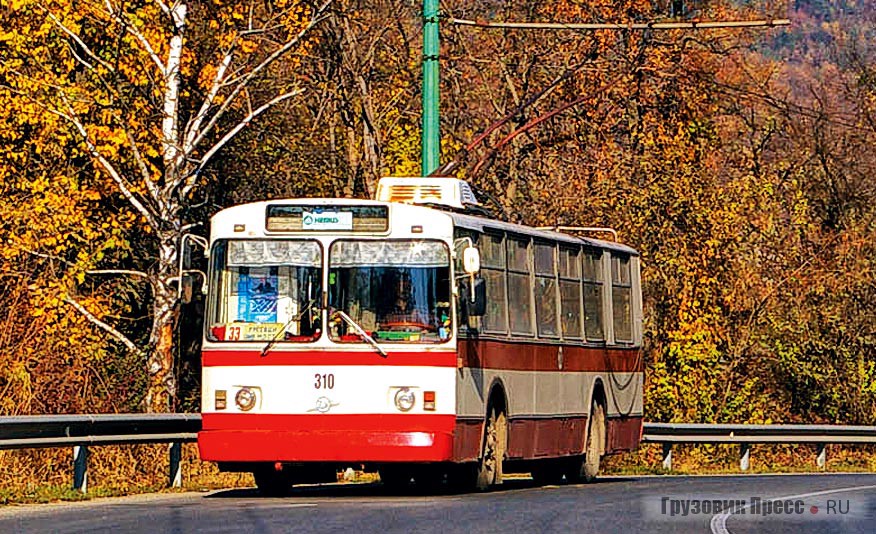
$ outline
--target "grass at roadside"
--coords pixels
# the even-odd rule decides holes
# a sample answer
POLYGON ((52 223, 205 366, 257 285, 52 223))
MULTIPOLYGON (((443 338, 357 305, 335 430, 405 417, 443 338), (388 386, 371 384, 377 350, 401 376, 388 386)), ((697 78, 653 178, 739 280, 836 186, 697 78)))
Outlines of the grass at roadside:
MULTIPOLYGON (((76 501, 98 498, 159 492, 202 491, 230 488, 254 487, 251 474, 220 473, 214 464, 199 461, 195 444, 186 444, 183 451, 183 487, 178 489, 166 488, 168 473, 167 446, 156 445, 94 447, 89 458, 89 485, 87 495, 72 489, 72 455, 70 449, 51 449, 12 451, 0 451, 0 505, 76 501)), ((604 476, 728 474, 739 474, 739 446, 704 446, 680 445, 673 448, 673 470, 662 470, 662 447, 658 444, 643 444, 637 451, 606 458, 603 465, 604 476)), ((815 464, 816 448, 808 445, 752 446, 749 474, 775 473, 876 472, 876 450, 872 447, 828 446, 826 468, 820 468, 815 464)), ((346 481, 353 483, 377 481, 377 474, 356 471, 347 474, 346 481)))

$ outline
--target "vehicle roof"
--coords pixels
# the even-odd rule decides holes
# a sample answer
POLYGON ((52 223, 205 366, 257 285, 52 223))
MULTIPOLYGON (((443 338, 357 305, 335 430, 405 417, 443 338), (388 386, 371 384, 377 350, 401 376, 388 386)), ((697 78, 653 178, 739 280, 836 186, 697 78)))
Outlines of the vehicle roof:
POLYGON ((433 207, 402 203, 394 203, 364 199, 346 198, 288 198, 253 202, 229 207, 221 210, 212 216, 214 220, 234 215, 239 211, 249 211, 270 205, 277 204, 321 205, 404 206, 405 210, 416 209, 431 213, 440 213, 448 216, 456 226, 481 232, 492 230, 501 231, 544 239, 616 251, 631 255, 639 255, 636 250, 626 245, 616 242, 578 236, 550 230, 544 230, 524 225, 496 220, 491 218, 471 215, 440 209, 433 207))
POLYGON ((612 250, 631 255, 639 255, 636 250, 626 245, 616 242, 577 236, 556 231, 539 229, 533 227, 482 217, 456 213, 449 213, 455 225, 461 227, 482 232, 492 230, 498 230, 506 232, 530 236, 547 240, 554 240, 562 242, 612 250))

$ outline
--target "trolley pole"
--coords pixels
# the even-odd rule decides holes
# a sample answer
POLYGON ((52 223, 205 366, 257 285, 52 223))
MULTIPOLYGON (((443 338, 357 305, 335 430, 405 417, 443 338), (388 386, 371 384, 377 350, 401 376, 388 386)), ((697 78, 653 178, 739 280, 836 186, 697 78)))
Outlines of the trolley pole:
POLYGON ((439 91, 439 0, 424 0, 423 9, 424 24, 423 51, 422 117, 422 175, 427 176, 439 167, 440 153, 439 91))

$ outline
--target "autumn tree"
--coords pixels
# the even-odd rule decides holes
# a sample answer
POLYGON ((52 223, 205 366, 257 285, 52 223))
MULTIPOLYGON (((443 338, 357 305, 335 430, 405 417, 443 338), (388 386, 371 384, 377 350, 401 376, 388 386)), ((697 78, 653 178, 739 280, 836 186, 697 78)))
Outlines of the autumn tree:
MULTIPOLYGON (((724 166, 720 122, 723 95, 713 83, 723 63, 757 38, 732 32, 639 31, 539 32, 536 37, 514 29, 476 30, 455 27, 449 43, 454 69, 464 74, 444 86, 454 99, 477 93, 476 102, 446 111, 454 135, 483 132, 461 157, 469 177, 496 197, 512 219, 535 225, 613 226, 643 254, 645 286, 648 417, 660 420, 708 421, 762 419, 769 410, 758 377, 739 372, 730 359, 738 329, 745 327, 731 307, 730 289, 746 283, 745 273, 732 270, 733 260, 744 253, 750 216, 760 198, 757 181, 724 166)), ((452 13, 460 18, 495 21, 646 22, 668 17, 651 2, 616 3, 496 3, 474 6, 461 3, 452 13)), ((697 16, 709 21, 764 17, 764 12, 751 13, 724 3, 699 6, 697 16)))
POLYGON ((146 3, 21 1, 3 1, 9 33, 3 33, 2 93, 12 112, 33 117, 38 125, 53 124, 68 146, 82 153, 82 168, 96 174, 90 193, 134 220, 130 227, 142 249, 131 251, 137 268, 121 268, 105 256, 88 255, 82 260, 75 244, 57 251, 76 278, 57 290, 57 301, 78 311, 97 328, 145 360, 150 384, 145 404, 151 410, 167 410, 176 391, 172 353, 174 312, 178 303, 176 281, 181 237, 192 222, 191 205, 203 202, 207 183, 203 172, 237 134, 269 110, 302 94, 306 90, 297 77, 272 80, 278 62, 307 47, 308 34, 325 18, 330 2, 318 4, 283 0, 269 3, 166 3, 161 0, 146 3), (151 325, 145 346, 136 343, 109 319, 110 312, 78 294, 86 275, 97 275, 131 276, 143 280, 151 325))

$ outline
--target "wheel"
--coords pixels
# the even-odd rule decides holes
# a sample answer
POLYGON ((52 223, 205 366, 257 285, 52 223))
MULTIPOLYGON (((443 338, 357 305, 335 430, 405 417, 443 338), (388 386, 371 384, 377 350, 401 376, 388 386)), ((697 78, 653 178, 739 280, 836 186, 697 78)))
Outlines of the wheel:
POLYGON ((600 403, 595 403, 591 410, 591 415, 588 425, 587 440, 584 459, 581 466, 579 478, 586 482, 594 480, 599 472, 601 456, 604 451, 604 447, 606 431, 605 414, 604 408, 600 403))
POLYGON ((277 471, 271 468, 267 468, 253 471, 253 474, 257 488, 262 495, 268 497, 277 497, 286 495, 290 492, 292 483, 291 479, 288 474, 282 471, 277 471))
POLYGON ((507 426, 505 413, 491 407, 489 418, 487 419, 481 455, 478 464, 476 483, 476 488, 481 491, 487 490, 490 486, 502 483, 502 466, 507 444, 507 426))

